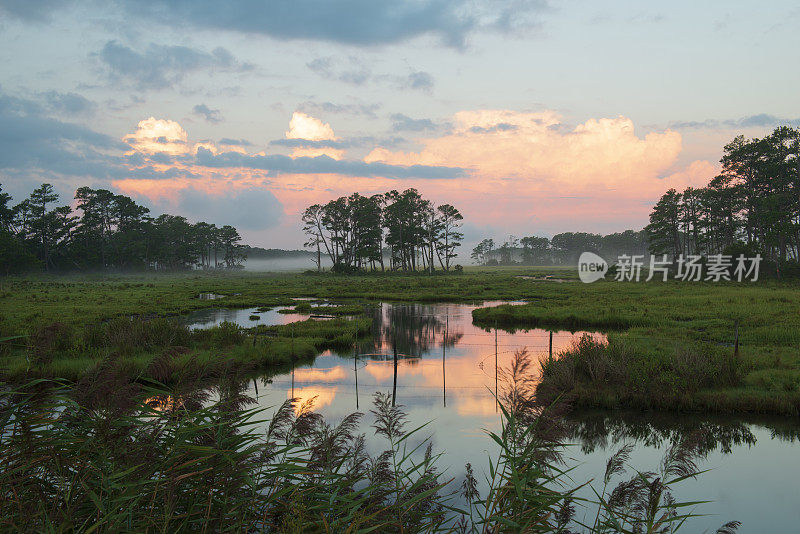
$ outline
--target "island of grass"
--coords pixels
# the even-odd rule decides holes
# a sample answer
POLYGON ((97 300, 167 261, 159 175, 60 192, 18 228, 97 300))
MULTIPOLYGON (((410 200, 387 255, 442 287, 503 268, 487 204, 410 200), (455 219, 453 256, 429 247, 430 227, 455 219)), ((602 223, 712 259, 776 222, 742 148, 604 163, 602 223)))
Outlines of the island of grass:
POLYGON ((796 283, 767 281, 759 284, 665 283, 621 283, 609 281, 588 285, 560 286, 560 295, 542 292, 529 303, 477 309, 473 313, 474 322, 483 326, 500 326, 506 329, 539 327, 558 330, 598 329, 606 332, 608 341, 602 343, 585 338, 543 365, 542 379, 538 389, 540 400, 546 403, 558 398, 567 399, 578 407, 657 409, 712 412, 762 412, 797 416, 800 410, 800 294, 796 283))

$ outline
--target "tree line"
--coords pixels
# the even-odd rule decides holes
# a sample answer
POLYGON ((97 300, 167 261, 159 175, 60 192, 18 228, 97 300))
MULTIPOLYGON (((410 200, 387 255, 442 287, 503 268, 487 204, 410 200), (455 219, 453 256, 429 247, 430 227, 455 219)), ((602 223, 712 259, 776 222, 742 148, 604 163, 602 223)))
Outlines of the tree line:
POLYGON ((412 188, 401 192, 395 190, 366 197, 354 192, 350 197, 341 197, 324 204, 314 204, 304 211, 302 219, 308 240, 304 245, 316 251, 317 268, 321 269, 323 254, 328 254, 333 264, 333 270, 341 272, 368 270, 433 271, 437 269, 450 271, 463 237, 460 230, 464 218, 455 207, 449 204, 435 205, 429 200, 424 199, 417 190, 412 188))
POLYGON ((11 205, 12 197, 0 189, 0 272, 7 274, 40 268, 49 271, 120 270, 148 270, 167 271, 193 269, 239 268, 244 258, 239 232, 232 226, 222 226, 201 222, 192 225, 184 217, 165 214, 154 218, 149 215, 149 209, 139 205, 130 198, 105 189, 79 188, 75 194, 76 208, 60 204, 52 185, 44 183, 17 205, 11 205))
POLYGON ((581 252, 594 252, 612 261, 622 254, 640 254, 646 256, 648 252, 647 236, 644 231, 627 230, 623 232, 605 235, 580 232, 567 232, 554 235, 552 238, 533 236, 520 237, 510 236, 498 245, 492 238, 484 239, 472 250, 471 257, 476 264, 483 265, 576 265, 581 252))
POLYGON ((680 255, 737 254, 743 253, 751 255, 759 253, 777 267, 788 262, 797 263, 800 252, 800 128, 780 127, 765 137, 748 139, 740 135, 725 146, 721 161, 722 171, 704 188, 686 188, 682 193, 670 188, 657 202, 650 215, 650 224, 646 227, 651 251, 655 254, 666 254, 674 258, 680 255))

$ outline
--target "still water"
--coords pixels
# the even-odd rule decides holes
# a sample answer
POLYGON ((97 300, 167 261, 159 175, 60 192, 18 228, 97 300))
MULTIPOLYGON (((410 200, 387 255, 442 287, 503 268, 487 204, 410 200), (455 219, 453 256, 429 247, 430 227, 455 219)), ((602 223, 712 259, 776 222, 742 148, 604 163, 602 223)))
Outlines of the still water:
MULTIPOLYGON (((375 392, 393 393, 408 415, 407 430, 428 423, 414 444, 429 436, 436 451, 444 453, 437 465, 460 485, 468 461, 478 474, 487 469, 489 456, 496 457, 496 450, 483 430, 499 431, 500 420, 494 396, 496 386, 502 390, 502 369, 508 366, 515 351, 527 349, 535 359, 549 355, 551 333, 538 329, 510 332, 474 326, 471 313, 478 305, 452 304, 383 304, 373 307, 372 337, 346 353, 322 352, 312 365, 297 366, 291 373, 253 380, 248 393, 263 407, 277 407, 288 398, 313 399, 315 408, 333 425, 355 410, 365 414, 362 431, 371 436, 371 401, 375 392), (393 356, 395 346, 399 355, 396 375, 393 356)), ((636 445, 630 461, 636 470, 656 470, 667 446, 678 437, 699 428, 709 428, 715 438, 707 443, 707 455, 700 469, 711 469, 695 480, 684 481, 674 493, 679 501, 712 500, 696 510, 709 516, 694 519, 686 532, 712 531, 728 520, 742 520, 741 532, 795 532, 800 521, 800 500, 797 496, 800 423, 795 420, 687 416, 646 413, 573 413, 575 428, 565 455, 570 466, 578 466, 570 473, 577 486, 592 479, 601 481, 607 458, 628 442, 636 445)), ((279 307, 268 311, 216 309, 197 311, 188 317, 191 327, 206 328, 227 320, 246 326, 288 323, 308 318, 304 315, 279 313, 279 307)), ((555 331, 552 336, 554 354, 585 334, 603 340, 602 333, 555 331)), ((379 437, 367 442, 371 453, 379 453, 387 445, 379 437)), ((500 304, 487 301, 479 306, 500 304)))

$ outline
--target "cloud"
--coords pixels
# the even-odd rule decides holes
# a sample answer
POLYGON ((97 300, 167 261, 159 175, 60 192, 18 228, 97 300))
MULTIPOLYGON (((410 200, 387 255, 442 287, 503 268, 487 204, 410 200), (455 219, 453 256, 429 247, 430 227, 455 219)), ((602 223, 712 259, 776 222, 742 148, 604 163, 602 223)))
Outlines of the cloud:
POLYGON ((337 148, 335 149, 348 148, 355 145, 350 141, 334 140, 311 140, 300 138, 290 138, 288 139, 280 139, 271 141, 270 145, 287 147, 292 148, 301 148, 305 147, 310 148, 337 148))
POLYGON ((219 225, 230 225, 242 230, 263 230, 277 225, 283 213, 283 207, 274 194, 265 188, 251 187, 246 187, 241 189, 215 194, 192 188, 186 188, 179 193, 176 208, 180 214, 195 220, 201 220, 219 225))
POLYGON ((46 176, 74 176, 107 178, 120 168, 117 161, 111 154, 125 149, 125 145, 117 139, 83 126, 49 117, 42 105, 34 101, 0 93, 0 168, 11 174, 27 177, 43 172, 46 176))
POLYGON ((434 86, 434 78, 430 73, 422 71, 413 71, 406 75, 390 74, 373 74, 373 70, 360 59, 354 56, 349 56, 345 59, 330 56, 315 59, 305 64, 311 71, 325 79, 338 81, 352 85, 362 86, 370 82, 383 83, 404 90, 408 89, 431 93, 434 86))
POLYGON ((140 52, 112 40, 107 42, 101 50, 95 54, 104 68, 109 81, 118 86, 133 88, 140 91, 165 89, 179 83, 190 73, 202 70, 210 70, 232 72, 240 72, 252 69, 252 65, 238 62, 229 51, 221 47, 216 48, 210 53, 183 46, 173 46, 150 44, 144 51, 140 52))
POLYGON ((370 0, 345 0, 334 2, 327 0, 277 0, 269 2, 257 2, 250 0, 223 2, 208 0, 156 0, 145 3, 132 0, 121 0, 134 16, 144 16, 163 24, 191 25, 199 28, 265 35, 276 39, 297 39, 343 43, 348 45, 367 46, 391 44, 426 35, 435 36, 447 46, 464 47, 469 33, 482 30, 506 32, 529 28, 536 25, 540 14, 548 9, 545 0, 502 0, 485 5, 467 0, 398 0, 392 3, 370 0))
POLYGON ((316 58, 305 65, 314 73, 326 79, 336 80, 356 86, 364 85, 372 76, 372 71, 359 59, 353 56, 349 56, 344 62, 332 57, 316 58), (345 66, 341 66, 343 62, 345 66))
POLYGON ((432 92, 434 84, 433 78, 431 74, 426 72, 418 71, 410 73, 408 76, 402 83, 403 88, 408 88, 428 93, 432 92))
POLYGON ((380 109, 381 105, 376 103, 374 104, 337 104, 330 102, 319 102, 307 101, 302 103, 298 107, 299 110, 310 113, 326 113, 356 115, 361 115, 372 118, 377 117, 376 112, 380 109))
POLYGON ((126 135, 123 139, 134 151, 149 154, 161 153, 171 155, 188 154, 191 148, 188 143, 188 134, 177 122, 170 120, 157 119, 151 116, 150 118, 140 121, 134 133, 126 135))
POLYGON ((331 140, 335 140, 336 138, 330 125, 305 113, 296 111, 293 114, 290 120, 289 129, 285 134, 287 139, 303 139, 312 141, 331 140))
POLYGON ((50 91, 39 94, 47 104, 50 109, 55 112, 68 115, 90 115, 94 113, 97 107, 95 103, 76 93, 62 93, 55 91, 50 91))
POLYGON ((229 146, 235 146, 246 147, 253 146, 253 143, 245 139, 240 139, 222 138, 219 142, 220 145, 229 146))
POLYGON ((487 127, 481 126, 476 126, 470 127, 469 132, 477 134, 482 134, 498 132, 504 132, 517 130, 518 126, 513 124, 507 123, 499 123, 487 127))
MULTIPOLYGON (((682 147, 681 134, 668 130, 637 137, 632 121, 624 117, 591 119, 572 128, 563 128, 560 115, 552 111, 522 112, 511 110, 478 110, 457 112, 452 118, 452 130, 440 136, 420 140, 423 146, 419 152, 398 152, 376 147, 364 161, 400 165, 415 164, 469 169, 468 177, 456 178, 451 186, 439 182, 428 193, 448 197, 477 225, 506 221, 506 226, 581 229, 601 221, 613 229, 622 220, 645 220, 652 201, 663 193, 665 182, 660 176, 674 165, 682 147)), ((677 174, 672 182, 679 183, 682 177, 677 174)))
POLYGON ((726 129, 749 128, 771 128, 784 125, 796 127, 800 126, 800 118, 791 119, 778 117, 770 114, 757 114, 735 119, 728 119, 724 120, 708 119, 704 121, 676 121, 669 124, 669 128, 678 129, 726 129))
POLYGON ((220 123, 223 119, 220 109, 213 109, 209 108, 206 104, 201 104, 194 105, 193 109, 193 113, 204 118, 207 122, 214 123, 220 123))
POLYGON ((392 130, 396 132, 401 131, 414 131, 418 132, 432 130, 436 130, 438 127, 435 122, 430 119, 414 119, 406 115, 399 113, 395 113, 390 116, 392 123, 392 130))
POLYGON ((53 12, 58 8, 63 7, 71 2, 59 0, 2 0, 0 3, 0 13, 4 14, 10 18, 15 18, 27 22, 45 22, 50 20, 53 12))
POLYGON ((255 169, 287 174, 333 174, 357 177, 381 177, 393 179, 419 178, 424 179, 447 179, 465 176, 465 169, 450 166, 412 165, 398 165, 356 160, 338 160, 326 155, 311 157, 293 157, 281 155, 248 155, 237 152, 227 152, 216 154, 202 147, 197 150, 196 165, 212 168, 232 168, 255 169))

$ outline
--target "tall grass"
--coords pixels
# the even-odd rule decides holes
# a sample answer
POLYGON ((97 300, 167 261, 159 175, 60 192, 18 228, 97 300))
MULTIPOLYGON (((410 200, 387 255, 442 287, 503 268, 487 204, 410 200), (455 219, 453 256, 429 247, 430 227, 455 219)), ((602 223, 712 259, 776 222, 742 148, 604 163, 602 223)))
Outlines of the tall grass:
POLYGON ((463 482, 446 478, 436 468, 437 454, 426 439, 412 446, 421 428, 408 429, 403 408, 392 404, 388 396, 376 394, 370 414, 374 438, 385 445, 380 453, 368 455, 365 435, 358 432, 363 415, 355 412, 333 425, 314 412, 312 402, 287 401, 269 416, 266 409, 255 408, 240 382, 222 379, 213 390, 198 388, 197 377, 186 376, 183 384, 170 388, 154 382, 136 383, 111 365, 69 390, 52 382, 36 381, 14 390, 0 391, 0 530, 68 532, 539 532, 676 532, 691 515, 680 512, 693 503, 678 503, 671 495, 672 486, 697 473, 695 440, 679 443, 666 455, 660 474, 641 473, 613 487, 611 479, 622 474, 627 454, 625 449, 610 460, 602 488, 593 502, 580 499, 562 459, 563 442, 562 419, 557 412, 534 405, 531 383, 524 378, 531 361, 523 351, 506 371, 507 385, 500 399, 504 421, 501 432, 488 434, 500 452, 488 462, 488 491, 482 499, 471 465, 463 482), (576 508, 588 508, 595 522, 583 524, 576 519, 576 508), (457 497, 466 501, 468 506, 456 506, 457 497))
POLYGON ((702 389, 727 388, 741 386, 749 364, 724 347, 687 341, 679 345, 647 351, 637 344, 631 343, 624 335, 610 336, 609 341, 600 341, 585 334, 555 357, 541 359, 542 378, 537 391, 540 402, 548 403, 557 398, 565 398, 588 404, 629 405, 640 407, 679 407, 681 402, 690 403, 702 389))

